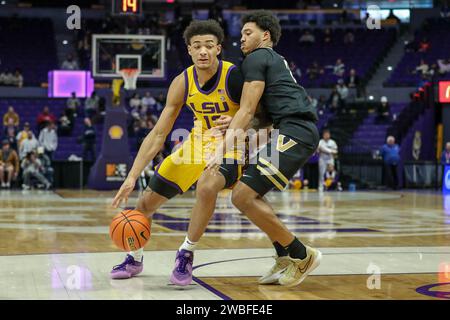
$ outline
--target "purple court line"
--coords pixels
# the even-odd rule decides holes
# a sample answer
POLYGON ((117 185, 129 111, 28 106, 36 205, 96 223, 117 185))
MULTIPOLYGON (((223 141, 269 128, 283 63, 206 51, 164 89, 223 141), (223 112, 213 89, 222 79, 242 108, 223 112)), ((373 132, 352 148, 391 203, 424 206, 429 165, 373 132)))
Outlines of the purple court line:
MULTIPOLYGON (((217 289, 194 276, 193 275, 193 280, 203 287, 224 300, 232 300, 232 298, 226 295, 217 289)), ((193 267, 193 270, 208 265, 226 262, 243 260, 258 259, 269 258, 267 257, 254 257, 250 258, 243 258, 218 261, 207 263, 193 267)))
POLYGON ((437 298, 450 300, 450 292, 446 291, 430 291, 432 288, 444 285, 449 285, 450 283, 450 282, 446 283, 436 283, 423 286, 416 288, 416 292, 420 294, 437 298))
POLYGON ((194 276, 193 277, 193 281, 194 281, 209 291, 218 296, 223 300, 232 300, 232 298, 226 295, 217 289, 206 283, 198 278, 194 276))

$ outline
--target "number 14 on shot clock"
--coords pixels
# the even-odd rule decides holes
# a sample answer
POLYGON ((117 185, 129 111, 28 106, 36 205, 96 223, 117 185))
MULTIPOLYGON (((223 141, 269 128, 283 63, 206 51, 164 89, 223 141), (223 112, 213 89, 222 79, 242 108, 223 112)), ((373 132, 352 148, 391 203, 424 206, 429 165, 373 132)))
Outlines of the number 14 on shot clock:
POLYGON ((112 5, 113 11, 112 13, 116 15, 138 15, 142 14, 142 1, 144 0, 112 0, 112 5))

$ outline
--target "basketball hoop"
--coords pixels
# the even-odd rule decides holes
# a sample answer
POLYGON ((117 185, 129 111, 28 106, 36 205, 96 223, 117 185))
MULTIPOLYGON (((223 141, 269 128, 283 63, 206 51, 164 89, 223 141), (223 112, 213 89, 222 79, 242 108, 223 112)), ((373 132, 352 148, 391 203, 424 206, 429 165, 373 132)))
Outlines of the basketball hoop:
POLYGON ((119 70, 119 72, 120 76, 121 75, 124 80, 124 88, 127 90, 135 90, 136 88, 137 79, 140 73, 141 73, 139 69, 133 68, 126 68, 119 70))

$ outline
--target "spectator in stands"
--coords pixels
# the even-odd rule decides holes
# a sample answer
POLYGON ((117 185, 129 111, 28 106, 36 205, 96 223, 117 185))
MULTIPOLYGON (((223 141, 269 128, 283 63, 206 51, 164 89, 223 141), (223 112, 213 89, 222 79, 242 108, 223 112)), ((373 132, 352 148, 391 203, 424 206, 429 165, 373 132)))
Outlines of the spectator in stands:
POLYGON ((399 164, 400 160, 400 148, 395 142, 395 138, 392 136, 387 136, 387 143, 383 145, 380 151, 380 154, 383 160, 384 166, 384 182, 386 186, 395 190, 398 188, 398 183, 397 168, 399 164))
POLYGON ((19 151, 19 155, 20 159, 23 159, 29 152, 33 152, 36 151, 36 150, 39 145, 39 143, 32 132, 30 131, 26 139, 20 144, 19 151))
POLYGON ((444 165, 450 165, 450 142, 447 142, 441 156, 441 164, 444 165))
POLYGON ((356 73, 356 71, 353 67, 352 69, 350 69, 349 75, 346 79, 346 83, 349 88, 358 88, 360 82, 360 78, 359 77, 356 73))
POLYGON ((418 52, 420 52, 424 53, 428 51, 429 51, 431 45, 430 44, 430 43, 426 37, 425 37, 419 42, 418 47, 418 52))
POLYGON ((71 95, 71 96, 66 102, 66 106, 65 113, 69 119, 73 120, 73 118, 77 116, 77 109, 81 106, 81 102, 80 101, 76 96, 76 92, 72 92, 71 95))
POLYGON ((411 72, 414 74, 419 73, 421 75, 427 75, 430 69, 429 65, 426 63, 424 59, 421 59, 420 64, 411 72))
POLYGON ((343 77, 345 73, 345 65, 342 61, 342 59, 338 58, 335 65, 333 67, 333 74, 338 76, 339 77, 343 77))
POLYGON ((341 111, 341 98, 337 88, 337 86, 335 86, 332 91, 328 99, 327 103, 331 110, 336 113, 341 111))
POLYGON ((153 115, 149 116, 146 120, 147 124, 147 128, 148 127, 150 131, 154 128, 158 119, 155 115, 153 115))
POLYGON ((142 102, 140 98, 138 93, 135 93, 132 98, 131 98, 129 102, 130 108, 134 109, 138 109, 141 105, 142 102))
POLYGON ((314 61, 312 65, 307 69, 306 74, 308 75, 309 79, 316 79, 319 75, 323 75, 324 73, 324 69, 321 67, 320 66, 317 61, 314 61))
POLYGON ((324 176, 323 181, 324 179, 324 184, 323 186, 324 190, 328 191, 331 190, 335 190, 342 191, 342 187, 340 182, 339 181, 339 176, 336 170, 335 169, 334 164, 328 162, 327 167, 324 176))
POLYGON ((324 95, 320 95, 318 100, 317 101, 317 111, 319 115, 323 115, 323 114, 327 109, 327 100, 325 96, 324 95))
POLYGON ((386 123, 390 118, 390 106, 388 100, 386 96, 382 96, 380 100, 380 102, 377 108, 377 114, 376 121, 375 121, 377 124, 382 123, 386 123))
POLYGON ((51 187, 51 183, 47 180, 43 174, 44 170, 41 161, 37 158, 36 154, 33 150, 32 152, 28 152, 22 162, 21 166, 23 170, 22 176, 23 180, 22 189, 27 190, 31 188, 31 179, 33 178, 39 181, 43 186, 44 184, 45 189, 49 189, 51 187))
POLYGON ((0 74, 0 85, 7 86, 11 86, 13 82, 13 75, 9 69, 5 69, 5 71, 0 74))
POLYGON ((92 161, 96 159, 95 148, 96 132, 94 127, 93 126, 90 118, 86 117, 84 120, 84 124, 85 124, 84 130, 82 138, 83 148, 83 158, 85 161, 88 157, 88 153, 90 153, 92 157, 92 161))
POLYGON ((20 118, 18 114, 15 111, 13 107, 14 106, 9 106, 8 109, 8 111, 4 114, 3 119, 3 126, 6 126, 11 125, 11 121, 12 119, 12 124, 16 127, 18 127, 20 122, 20 118))
POLYGON ((158 96, 156 98, 156 112, 161 112, 165 105, 166 98, 163 92, 160 92, 158 96))
POLYGON ((306 30, 299 39, 300 44, 303 45, 311 45, 315 43, 315 37, 312 33, 307 30, 306 30))
POLYGON ((339 19, 339 21, 341 24, 345 24, 349 22, 350 21, 348 13, 345 9, 341 12, 341 15, 339 19))
POLYGON ((56 149, 57 149, 58 143, 58 136, 57 136, 55 124, 52 122, 47 122, 46 127, 42 130, 41 131, 39 135, 39 143, 44 149, 45 153, 49 158, 51 162, 53 159, 53 154, 56 149))
POLYGON ((85 117, 87 117, 91 119, 96 115, 98 111, 99 97, 98 97, 96 92, 94 91, 93 91, 90 97, 85 100, 85 105, 84 109, 85 113, 85 117))
POLYGON ((42 173, 49 182, 53 185, 54 177, 53 179, 54 170, 52 166, 52 162, 51 160, 45 152, 45 148, 41 146, 37 148, 37 159, 41 162, 42 168, 42 173))
POLYGON ((438 71, 440 75, 444 75, 448 73, 450 73, 450 59, 438 59, 437 62, 439 68, 438 71))
POLYGON ((17 151, 17 142, 16 138, 17 134, 17 130, 15 126, 14 125, 10 125, 6 127, 5 128, 5 140, 8 140, 12 149, 17 151))
POLYGON ((291 61, 289 65, 292 74, 298 82, 300 79, 302 74, 300 68, 296 65, 294 61, 291 61))
POLYGON ((2 148, 0 151, 0 179, 2 188, 10 188, 11 184, 11 181, 16 179, 18 175, 19 171, 19 158, 15 150, 11 149, 10 145, 8 140, 2 140, 2 148), (6 179, 4 178, 6 174, 6 179))
POLYGON ((19 69, 16 69, 13 75, 11 80, 11 84, 20 88, 23 87, 23 77, 19 69))
POLYGON ((49 107, 45 105, 42 111, 38 116, 37 119, 37 123, 39 132, 45 127, 46 127, 49 122, 56 122, 57 120, 56 116, 52 113, 51 114, 49 107))
POLYGON ((355 40, 355 36, 354 36, 353 32, 349 31, 347 31, 344 36, 343 42, 348 45, 349 44, 353 44, 355 40))
POLYGON ((324 129, 322 134, 322 138, 319 142, 318 148, 319 158, 319 191, 323 191, 324 181, 324 175, 328 164, 332 164, 334 166, 335 162, 335 158, 338 153, 338 147, 335 141, 331 137, 330 131, 328 129, 324 129))
POLYGON ((337 92, 339 93, 341 100, 341 106, 344 110, 346 106, 346 102, 349 94, 349 90, 345 83, 343 79, 339 79, 337 85, 337 92))
POLYGON ((64 60, 61 66, 61 69, 66 70, 78 70, 79 68, 78 62, 75 60, 72 54, 68 54, 66 60, 64 60))
POLYGON ((304 178, 304 174, 303 169, 299 169, 289 181, 289 188, 296 190, 304 189, 308 189, 309 185, 309 181, 308 180, 304 178))
POLYGON ((61 136, 70 136, 72 132, 73 126, 72 122, 70 120, 66 115, 62 115, 58 121, 59 122, 58 131, 58 135, 61 136))
POLYGON ((16 137, 17 145, 18 149, 20 150, 21 145, 23 141, 27 139, 29 135, 32 135, 29 122, 26 122, 25 121, 23 130, 18 133, 16 137))
POLYGON ((4 71, 3 70, 0 74, 0 86, 4 86, 5 85, 4 81, 5 83, 6 72, 4 71))
POLYGON ((148 128, 147 121, 145 120, 140 120, 140 124, 137 130, 136 135, 137 149, 138 151, 143 141, 150 131, 149 126, 148 128))
POLYGON ((326 28, 324 32, 323 39, 323 43, 326 44, 330 44, 332 41, 332 33, 330 28, 326 28))
POLYGON ((144 97, 142 99, 141 104, 145 109, 145 110, 154 112, 155 110, 156 101, 150 92, 146 92, 144 97))

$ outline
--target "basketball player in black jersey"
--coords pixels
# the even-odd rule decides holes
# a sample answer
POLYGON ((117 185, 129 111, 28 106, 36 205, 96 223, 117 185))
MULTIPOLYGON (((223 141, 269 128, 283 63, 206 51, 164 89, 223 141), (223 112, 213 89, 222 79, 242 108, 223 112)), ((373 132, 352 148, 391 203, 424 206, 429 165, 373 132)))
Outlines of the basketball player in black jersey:
MULTIPOLYGON (((294 286, 300 283, 319 265, 321 258, 320 251, 304 245, 286 227, 278 218, 270 204, 262 197, 273 188, 281 190, 285 188, 291 178, 307 161, 317 148, 319 140, 319 135, 315 122, 319 119, 304 88, 297 84, 285 59, 273 49, 281 35, 281 28, 278 19, 268 11, 261 10, 249 14, 243 17, 243 26, 241 32, 241 49, 245 56, 241 69, 245 80, 239 110, 235 115, 229 127, 221 150, 225 151, 232 147, 236 130, 244 130, 253 119, 258 103, 271 120, 274 129, 271 135, 271 142, 258 152, 257 163, 250 165, 232 191, 232 203, 270 237, 277 253, 276 262, 270 271, 259 280, 260 284, 278 283, 287 286, 294 286), (270 160, 279 158, 276 162, 270 160)), ((218 155, 208 162, 208 168, 216 169, 223 158, 218 155)))

